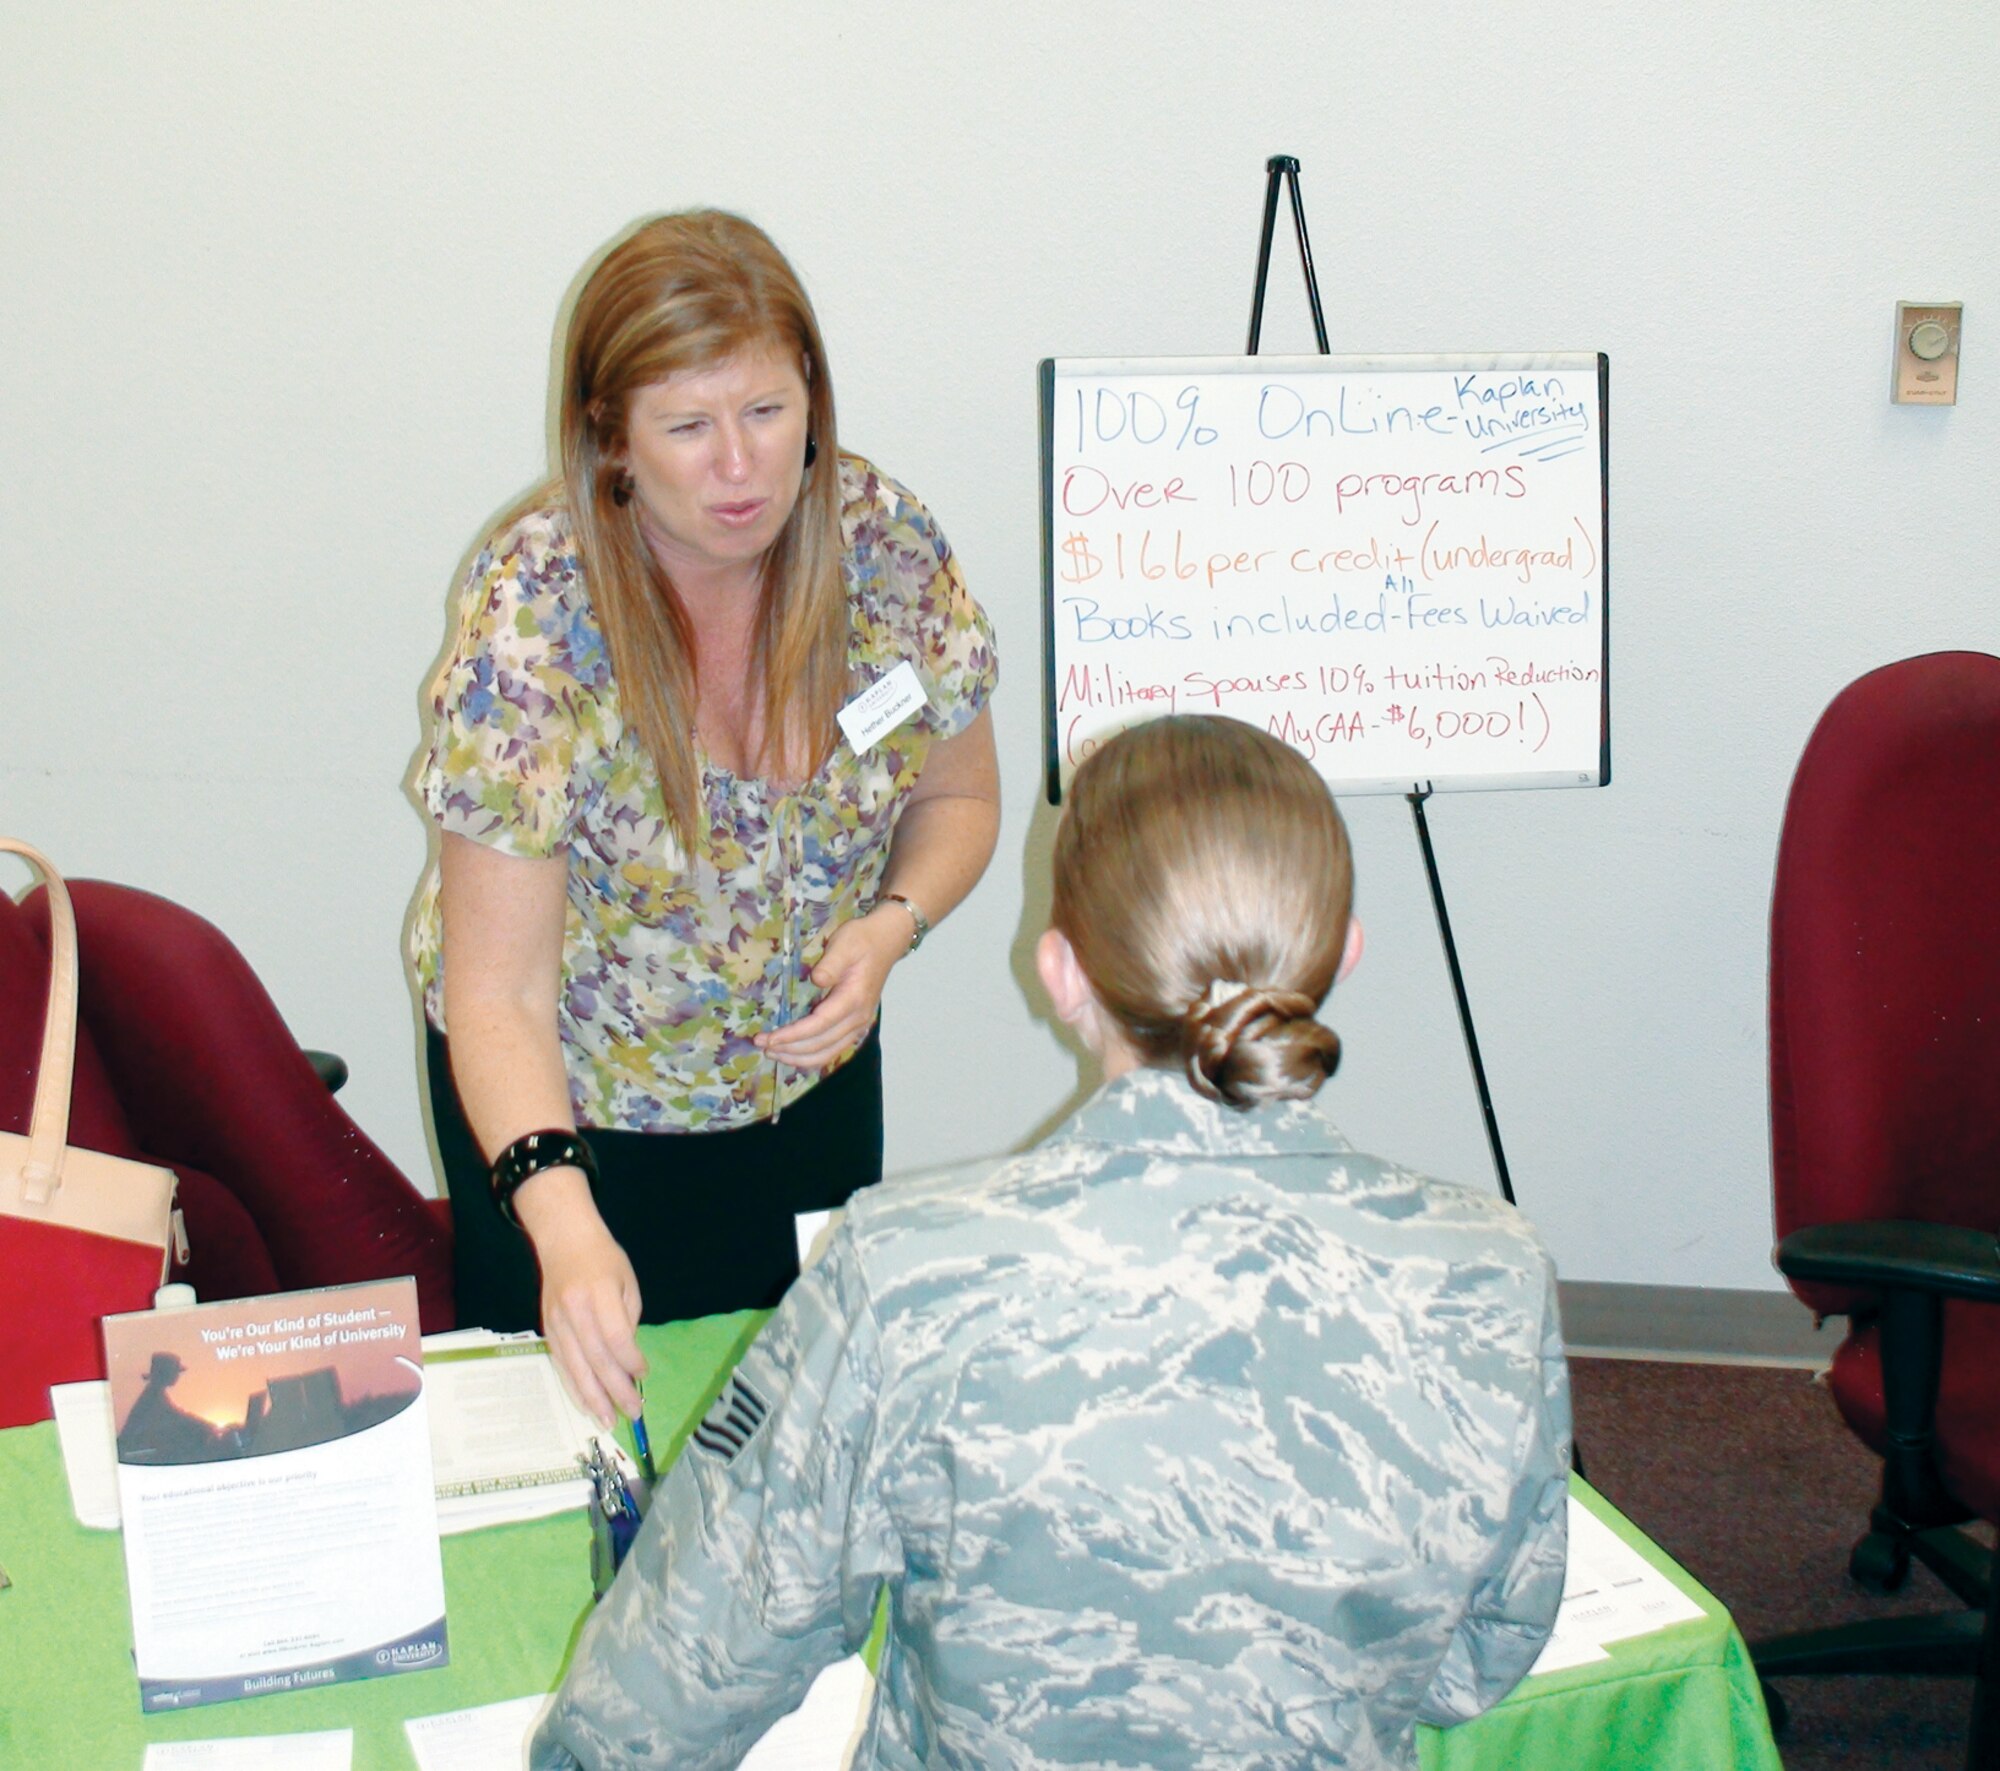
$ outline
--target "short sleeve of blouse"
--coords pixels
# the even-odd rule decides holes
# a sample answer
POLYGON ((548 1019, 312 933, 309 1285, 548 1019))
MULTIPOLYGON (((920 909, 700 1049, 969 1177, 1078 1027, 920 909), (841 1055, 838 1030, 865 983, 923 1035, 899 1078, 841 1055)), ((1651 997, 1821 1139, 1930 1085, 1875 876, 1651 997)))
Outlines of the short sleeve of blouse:
POLYGON ((997 681, 997 660, 990 622, 966 586, 957 561, 934 517, 907 489, 866 463, 850 456, 842 462, 848 478, 844 524, 872 661, 887 669, 906 656, 918 672, 930 703, 920 722, 938 738, 949 738, 969 727, 990 698, 997 681))
POLYGON ((442 829, 517 856, 537 859, 559 851, 570 838, 581 796, 577 783, 605 741, 610 681, 605 648, 583 593, 578 563, 558 511, 529 514, 487 545, 470 566, 461 593, 457 639, 431 690, 431 741, 418 769, 416 784, 429 813, 442 829))

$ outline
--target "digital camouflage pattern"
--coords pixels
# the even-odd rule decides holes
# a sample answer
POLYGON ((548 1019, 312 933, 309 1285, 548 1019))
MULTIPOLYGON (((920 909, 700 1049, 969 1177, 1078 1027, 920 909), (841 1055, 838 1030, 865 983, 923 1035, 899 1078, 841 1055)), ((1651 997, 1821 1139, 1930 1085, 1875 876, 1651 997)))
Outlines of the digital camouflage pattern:
POLYGON ((1177 1075, 1145 1069, 1108 1084, 1062 1132, 1026 1156, 857 1194, 824 1259, 795 1286, 666 1480, 628 1564, 587 1632, 530 1759, 535 1767, 733 1767, 765 1727, 800 1701, 815 1673, 865 1640, 881 1586, 891 1593, 890 1631, 860 1766, 1227 1768, 1415 1766, 1415 1722, 1451 1723, 1491 1706, 1529 1669, 1553 1623, 1563 1583, 1569 1406, 1552 1268, 1531 1228, 1503 1203, 1357 1153, 1311 1105, 1236 1113, 1204 1101, 1177 1075))

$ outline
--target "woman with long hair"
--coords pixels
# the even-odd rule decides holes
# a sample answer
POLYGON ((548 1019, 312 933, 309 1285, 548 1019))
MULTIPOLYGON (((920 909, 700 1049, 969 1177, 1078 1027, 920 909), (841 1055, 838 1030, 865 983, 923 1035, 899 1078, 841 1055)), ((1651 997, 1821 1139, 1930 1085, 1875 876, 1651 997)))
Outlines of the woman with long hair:
POLYGON ((862 1644, 886 1588, 889 1624, 860 1765, 1415 1767, 1417 1721, 1448 1725, 1491 1706, 1528 1671, 1552 1629, 1564 1579, 1569 1412, 1553 1270, 1533 1230, 1505 1203, 1355 1151, 1315 1101, 1340 1056, 1323 999, 1359 951, 1347 833, 1326 788, 1300 756, 1259 729, 1223 718, 1176 716, 1117 734, 1078 770, 1055 846, 1053 916, 1037 964, 1057 1013, 1080 1033, 1107 1079, 1069 1124, 1025 1156, 918 1180, 890 1180, 853 1200, 821 1259, 790 1293, 668 1475, 617 1583, 586 1631, 530 1760, 538 1768, 730 1765, 830 1661, 862 1644))
POLYGON ((878 1008, 886 976, 964 896, 988 864, 998 826, 997 770, 987 704, 996 678, 990 630, 933 518, 910 492, 838 443, 831 376, 813 309, 792 267, 760 228, 720 211, 696 211, 649 220, 612 246, 581 289, 561 359, 558 474, 507 516, 474 557, 460 596, 457 633, 431 691, 432 728, 416 787, 442 838, 413 922, 412 952, 429 1022, 432 1112, 453 1204, 460 1323, 543 1328, 581 1402, 601 1418, 638 1409, 635 1323, 774 1304, 797 1272, 793 1214, 837 1205, 880 1175, 882 1134, 878 1008))

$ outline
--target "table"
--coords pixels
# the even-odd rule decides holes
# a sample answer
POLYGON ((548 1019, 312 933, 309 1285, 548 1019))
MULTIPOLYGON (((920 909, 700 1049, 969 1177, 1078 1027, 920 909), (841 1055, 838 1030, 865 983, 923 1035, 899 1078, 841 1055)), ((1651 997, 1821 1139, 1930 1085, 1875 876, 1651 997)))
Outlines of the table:
MULTIPOLYGON (((452 1665, 443 1669, 143 1717, 131 1662, 123 1560, 118 1536, 74 1523, 53 1424, 0 1431, 0 1560, 15 1584, 0 1594, 0 1765, 138 1771, 148 1741, 353 1728, 355 1771, 410 1771, 404 1718, 464 1708, 554 1688, 590 1603, 587 1529, 581 1512, 442 1539, 452 1665)), ((1703 1618, 1613 1646, 1610 1660, 1531 1679, 1488 1715, 1454 1730, 1419 1729, 1424 1771, 1517 1771, 1521 1768, 1781 1771, 1745 1644, 1720 1605, 1594 1492, 1575 1481, 1577 1496, 1702 1606, 1703 1618)), ((671 1457, 713 1399, 765 1318, 749 1312, 640 1331, 649 1366, 646 1418, 656 1451, 671 1457)))

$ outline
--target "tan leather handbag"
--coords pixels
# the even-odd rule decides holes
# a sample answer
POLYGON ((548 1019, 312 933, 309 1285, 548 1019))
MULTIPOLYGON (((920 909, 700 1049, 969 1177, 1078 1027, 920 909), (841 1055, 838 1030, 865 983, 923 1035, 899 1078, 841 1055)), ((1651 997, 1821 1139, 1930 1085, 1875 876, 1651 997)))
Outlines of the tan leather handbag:
POLYGON ((147 1308, 165 1276, 175 1232, 175 1176, 170 1169, 67 1145, 77 1020, 78 962, 75 920, 66 887, 50 861, 27 844, 0 836, 0 850, 22 856, 46 882, 52 934, 48 1005, 28 1134, 0 1133, 0 1344, 8 1349, 0 1365, 0 1427, 48 1418, 48 1385, 104 1375, 99 1320, 105 1314, 147 1308))

